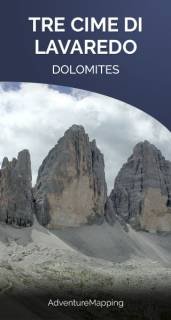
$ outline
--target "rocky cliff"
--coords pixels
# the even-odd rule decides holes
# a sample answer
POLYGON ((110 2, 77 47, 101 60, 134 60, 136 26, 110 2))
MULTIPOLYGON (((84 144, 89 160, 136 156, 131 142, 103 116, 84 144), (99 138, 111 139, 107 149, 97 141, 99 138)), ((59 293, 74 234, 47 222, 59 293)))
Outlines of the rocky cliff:
POLYGON ((20 226, 30 226, 33 222, 33 214, 35 213, 40 223, 48 228, 69 227, 75 227, 83 224, 102 223, 104 219, 111 225, 115 224, 117 219, 127 231, 127 223, 131 224, 134 228, 153 232, 160 231, 171 231, 171 163, 164 158, 159 150, 153 145, 146 141, 137 144, 134 149, 132 154, 123 166, 115 180, 114 188, 108 198, 104 169, 104 162, 103 155, 97 147, 95 141, 91 142, 83 127, 77 125, 73 125, 58 142, 49 153, 40 167, 36 184, 33 195, 31 183, 31 164, 29 151, 24 150, 18 154, 18 158, 11 161, 4 157, 0 171, 0 221, 20 226))
POLYGON ((2 166, 0 170, 0 221, 6 222, 8 224, 13 224, 21 226, 30 226, 33 221, 33 207, 32 194, 31 183, 32 179, 31 172, 31 166, 30 155, 27 150, 23 150, 18 154, 18 158, 10 161, 5 157, 2 163, 2 166))
POLYGON ((143 229, 149 231, 171 231, 171 162, 167 161, 156 147, 147 141, 145 141, 136 145, 131 156, 121 169, 115 181, 114 188, 111 193, 110 198, 113 203, 115 213, 133 226, 138 229, 143 229))
POLYGON ((95 141, 90 142, 87 134, 82 126, 74 125, 66 131, 64 135, 58 142, 56 146, 52 149, 44 160, 39 170, 36 184, 34 194, 36 205, 36 213, 38 220, 42 225, 46 225, 50 228, 54 228, 62 226, 77 226, 85 223, 102 222, 104 215, 104 208, 106 200, 107 189, 106 186, 104 168, 104 161, 103 156, 97 147, 95 141))

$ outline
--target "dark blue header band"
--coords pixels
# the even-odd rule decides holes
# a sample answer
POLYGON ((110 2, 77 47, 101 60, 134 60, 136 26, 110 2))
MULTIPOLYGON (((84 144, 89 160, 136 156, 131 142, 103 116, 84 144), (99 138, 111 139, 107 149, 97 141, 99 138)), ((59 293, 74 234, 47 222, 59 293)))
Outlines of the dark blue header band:
POLYGON ((0 51, 0 81, 14 81, 37 82, 69 86, 88 90, 101 93, 122 100, 147 112, 171 129, 170 105, 171 97, 171 40, 170 36, 171 32, 171 4, 170 0, 161 1, 161 0, 142 1, 132 0, 125 1, 107 0, 109 1, 95 0, 80 1, 56 0, 51 1, 39 0, 31 0, 27 1, 19 0, 12 1, 8 0, 1 0, 0 21, 1 46, 0 51), (141 34, 137 32, 127 34, 121 29, 118 34, 111 35, 111 33, 106 32, 100 33, 98 29, 94 32, 79 32, 76 34, 68 27, 65 32, 59 34, 38 32, 32 33, 32 27, 28 20, 28 17, 66 17, 66 21, 68 22, 75 17, 94 17, 98 19, 102 17, 118 17, 122 20, 125 17, 142 17, 143 21, 143 31, 141 34), (46 47, 50 39, 59 39, 65 43, 68 39, 73 40, 77 38, 81 44, 84 39, 101 40, 109 40, 113 38, 123 42, 128 39, 132 39, 139 45, 137 50, 133 55, 126 54, 122 51, 119 55, 107 54, 56 54, 50 53, 47 55, 43 54, 35 55, 34 50, 35 40, 40 38, 41 46, 46 47), (97 73, 93 74, 89 72, 82 73, 80 66, 79 71, 76 75, 75 70, 78 65, 87 66, 88 70, 94 65, 97 69, 97 73), (69 66, 69 74, 66 67, 63 68, 64 73, 58 73, 59 67, 64 65, 69 66), (52 65, 58 65, 55 69, 56 74, 52 74, 52 65), (104 72, 104 68, 97 65, 104 66, 108 65, 108 73, 104 72), (102 76, 98 69, 103 68, 102 76))

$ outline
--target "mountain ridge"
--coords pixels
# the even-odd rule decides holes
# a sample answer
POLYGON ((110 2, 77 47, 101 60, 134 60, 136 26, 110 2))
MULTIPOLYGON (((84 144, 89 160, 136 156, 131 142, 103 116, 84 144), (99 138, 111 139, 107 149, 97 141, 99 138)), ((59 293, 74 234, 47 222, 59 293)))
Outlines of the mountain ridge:
POLYGON ((32 190, 31 184, 31 163, 29 151, 25 150, 19 153, 18 159, 14 159, 10 162, 5 156, 0 171, 0 221, 20 226, 27 226, 33 224, 33 216, 35 214, 40 224, 50 229, 65 227, 77 227, 85 224, 101 224, 106 220, 110 225, 114 225, 118 221, 128 232, 127 223, 137 230, 144 230, 152 232, 171 232, 171 162, 165 159, 159 149, 146 140, 137 144, 134 148, 132 154, 120 170, 115 180, 114 187, 107 198, 107 186, 105 176, 105 168, 104 157, 96 144, 95 140, 91 141, 83 126, 79 125, 72 125, 59 140, 57 144, 50 150, 40 166, 36 184, 32 190))

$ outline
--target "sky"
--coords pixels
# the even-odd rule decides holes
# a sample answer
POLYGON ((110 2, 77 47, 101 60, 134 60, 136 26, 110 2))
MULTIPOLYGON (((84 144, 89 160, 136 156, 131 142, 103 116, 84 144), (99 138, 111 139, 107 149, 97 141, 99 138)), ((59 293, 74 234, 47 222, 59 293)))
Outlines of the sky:
POLYGON ((131 154, 132 150, 136 143, 146 140, 156 145, 162 152, 166 159, 171 160, 171 133, 155 119, 136 108, 125 103, 106 96, 77 89, 68 88, 57 86, 50 86, 42 84, 18 83, 0 83, 0 164, 5 156, 11 159, 17 156, 18 152, 24 149, 29 149, 32 161, 33 184, 35 183, 38 169, 43 160, 50 150, 69 127, 74 124, 83 125, 91 140, 96 139, 97 145, 104 155, 106 180, 109 194, 114 184, 114 180, 118 172, 124 163, 131 154))

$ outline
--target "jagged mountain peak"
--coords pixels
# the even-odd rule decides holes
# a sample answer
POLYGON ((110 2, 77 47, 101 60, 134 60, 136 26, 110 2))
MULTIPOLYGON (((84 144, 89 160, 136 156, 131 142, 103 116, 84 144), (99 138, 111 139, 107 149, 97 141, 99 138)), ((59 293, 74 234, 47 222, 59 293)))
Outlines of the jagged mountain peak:
POLYGON ((3 158, 2 167, 0 170, 0 220, 9 224, 13 224, 21 226, 27 226, 32 224, 33 220, 33 206, 32 191, 31 182, 32 178, 31 171, 31 165, 30 154, 28 150, 24 150, 19 153, 17 159, 13 158, 10 162, 7 157, 3 158))
POLYGON ((37 181, 35 189, 35 195, 38 221, 42 224, 48 225, 51 229, 60 226, 75 226, 96 220, 96 218, 103 218, 104 214, 104 206, 106 199, 107 190, 104 169, 104 161, 103 156, 94 142, 90 142, 88 135, 85 132, 84 127, 76 125, 72 125, 65 133, 63 137, 59 140, 57 145, 50 151, 40 167, 37 181))
POLYGON ((65 134, 67 134, 67 133, 72 131, 75 132, 81 131, 85 133, 85 130, 83 126, 82 125, 74 124, 70 127, 70 128, 66 130, 65 134))
POLYGON ((161 152, 155 145, 151 143, 147 140, 144 140, 144 141, 137 143, 133 149, 133 155, 136 154, 142 154, 142 156, 144 152, 150 152, 157 153, 161 154, 161 152))
POLYGON ((160 151, 152 144, 147 141, 138 143, 134 148, 133 152, 121 169, 115 180, 114 188, 111 193, 110 197, 112 200, 116 213, 122 217, 127 222, 131 224, 135 227, 149 231, 171 231, 171 211, 170 207, 171 191, 171 163, 165 160, 160 151))

